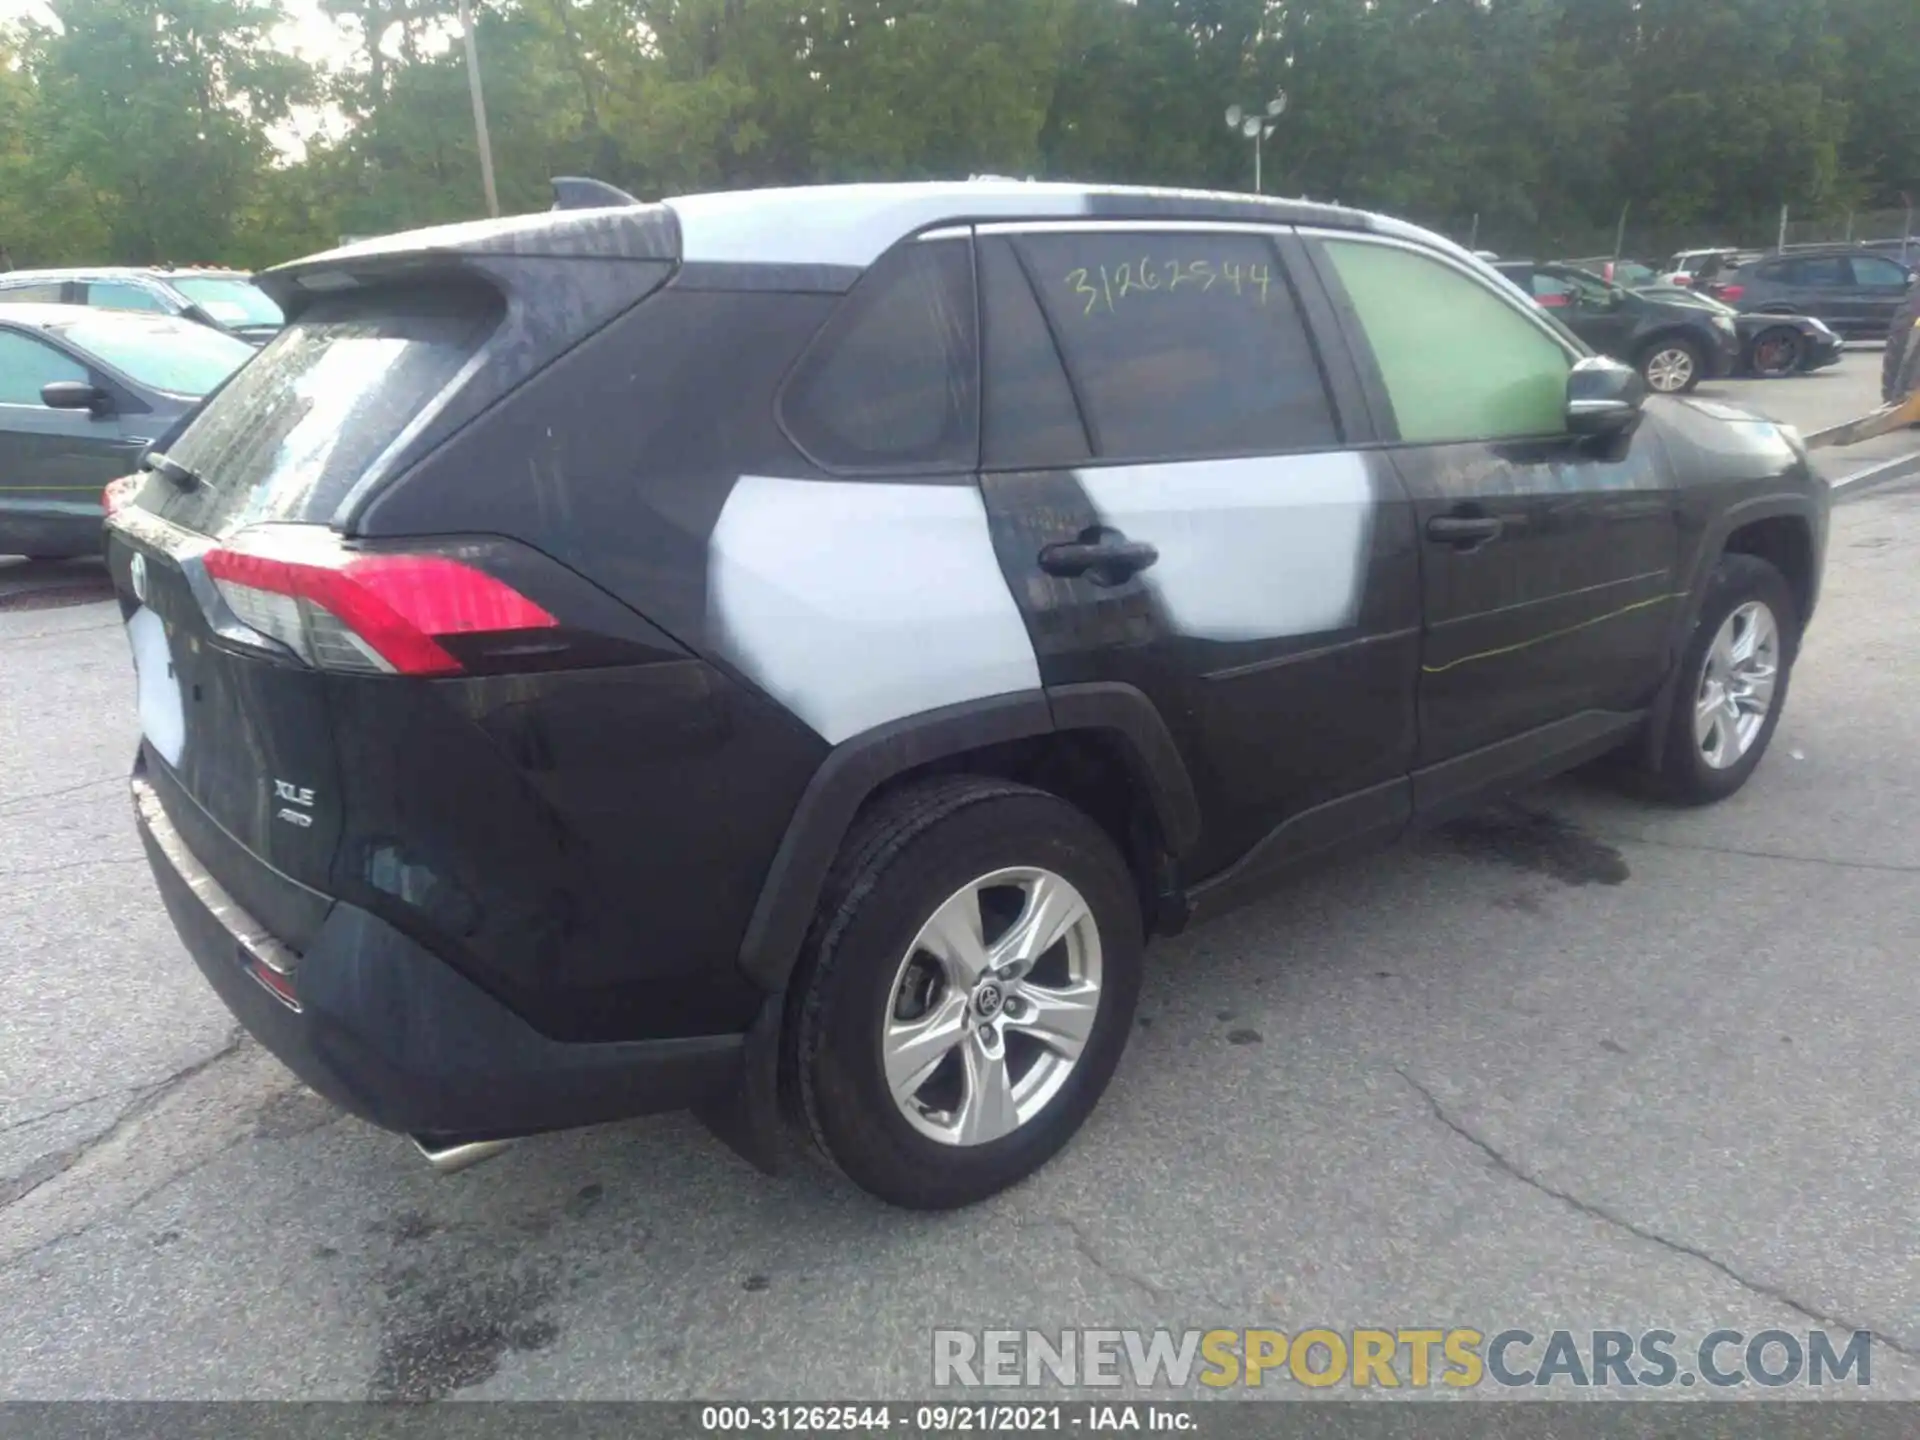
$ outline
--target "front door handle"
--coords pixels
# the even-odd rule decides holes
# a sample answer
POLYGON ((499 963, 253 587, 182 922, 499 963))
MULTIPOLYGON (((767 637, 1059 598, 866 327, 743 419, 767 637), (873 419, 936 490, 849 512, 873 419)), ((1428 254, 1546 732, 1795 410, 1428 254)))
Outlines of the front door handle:
POLYGON ((1430 518, 1426 526, 1426 535, 1432 540, 1462 548, 1472 548, 1497 538, 1503 531, 1504 523, 1499 517, 1474 515, 1443 515, 1430 518))
POLYGON ((1157 562, 1160 554, 1152 544, 1128 540, 1121 532, 1096 527, 1083 532, 1076 540, 1048 545, 1039 552, 1038 561, 1041 569, 1050 575, 1066 578, 1084 577, 1097 585, 1116 586, 1157 562))

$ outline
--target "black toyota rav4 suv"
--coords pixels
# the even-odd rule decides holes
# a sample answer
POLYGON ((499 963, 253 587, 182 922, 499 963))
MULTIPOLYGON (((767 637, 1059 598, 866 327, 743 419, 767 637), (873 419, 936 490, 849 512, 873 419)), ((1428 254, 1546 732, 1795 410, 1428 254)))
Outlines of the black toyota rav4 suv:
POLYGON ((1129 1034, 1145 942, 1259 894, 1295 867, 1456 814, 1491 794, 1618 750, 1683 802, 1729 795, 1765 752, 1820 582, 1828 499, 1792 432, 1720 405, 1647 395, 1631 370, 1596 357, 1463 249, 1408 225, 1344 209, 1235 196, 992 181, 728 194, 546 214, 402 235, 295 262, 264 277, 290 324, 113 503, 109 559, 134 653, 143 734, 132 782, 138 823, 165 905, 206 977, 253 1034, 323 1095, 454 1164, 505 1138, 685 1106, 767 1166, 799 1135, 870 1192, 912 1207, 968 1203, 1032 1172, 1068 1140, 1106 1087, 1129 1034))

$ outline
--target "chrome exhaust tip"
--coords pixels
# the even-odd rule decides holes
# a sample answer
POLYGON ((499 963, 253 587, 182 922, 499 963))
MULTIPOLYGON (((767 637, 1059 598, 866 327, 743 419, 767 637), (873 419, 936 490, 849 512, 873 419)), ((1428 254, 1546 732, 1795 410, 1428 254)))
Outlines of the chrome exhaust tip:
POLYGON ((412 1143, 430 1166, 439 1174, 448 1175, 463 1171, 503 1152, 514 1143, 512 1139, 503 1139, 445 1144, 422 1136, 411 1136, 412 1143))

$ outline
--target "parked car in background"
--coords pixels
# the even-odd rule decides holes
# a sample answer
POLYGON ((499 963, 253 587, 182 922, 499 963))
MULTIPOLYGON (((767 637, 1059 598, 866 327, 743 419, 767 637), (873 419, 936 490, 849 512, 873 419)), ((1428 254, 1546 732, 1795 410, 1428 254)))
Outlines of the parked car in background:
POLYGON ((1660 279, 1659 273, 1652 267, 1633 260, 1602 257, 1571 259, 1558 262, 1596 274, 1606 281, 1632 290, 1658 283, 1660 279))
POLYGON ((1648 285, 1635 293, 1666 303, 1688 304, 1732 318, 1741 339, 1741 356, 1735 373, 1772 378, 1807 372, 1836 363, 1844 353, 1844 339, 1823 322, 1811 316, 1742 313, 1702 290, 1648 285))
POLYGON ((256 352, 235 337, 177 317, 79 308, 68 304, 0 304, 0 554, 61 558, 100 552, 103 490, 110 482, 136 469, 144 453, 202 398, 256 352))
POLYGON ((1765 254, 1717 274, 1708 286, 1708 292, 1741 312, 1765 314, 1802 314, 1816 317, 1846 338, 1881 338, 1886 336, 1914 281, 1914 272, 1886 255, 1849 246, 1765 254))
POLYGON ((1671 798, 1704 803, 1738 791, 1766 752, 1819 591, 1830 500, 1793 432, 1723 407, 1655 397, 1456 244, 1386 216, 1258 197, 992 181, 771 190, 523 216, 378 239, 270 272, 291 329, 222 388, 108 518, 108 564, 135 661, 141 734, 129 783, 148 864, 184 948, 244 1027, 324 1096, 456 1164, 508 1138, 686 1106, 769 1165, 788 1130, 878 1197, 919 1208, 980 1201, 1043 1165, 1092 1112, 1133 1030, 1145 942, 1254 898, 1303 865, 1456 816, 1506 789, 1619 748, 1671 798))
POLYGON ((1734 373, 1742 354, 1737 328, 1732 318, 1681 299, 1661 300, 1611 285, 1593 273, 1562 263, 1502 262, 1494 266, 1595 350, 1634 365, 1652 389, 1663 394, 1691 391, 1700 381, 1734 373))
POLYGON ((278 332, 285 320, 279 307, 242 272, 227 270, 111 267, 107 268, 19 270, 0 273, 0 303, 64 303, 177 316, 226 332, 259 346, 278 332))
POLYGON ((1666 268, 1655 279, 1659 284, 1685 287, 1708 282, 1723 268, 1734 262, 1742 252, 1732 247, 1712 247, 1678 252, 1668 260, 1666 268))

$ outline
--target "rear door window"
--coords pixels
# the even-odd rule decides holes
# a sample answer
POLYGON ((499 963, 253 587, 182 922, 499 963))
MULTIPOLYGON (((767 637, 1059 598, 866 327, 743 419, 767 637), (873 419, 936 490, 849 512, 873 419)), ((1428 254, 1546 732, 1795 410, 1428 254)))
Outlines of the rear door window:
POLYGON ((984 318, 983 357, 983 467, 1003 470, 1052 468, 1082 462, 1092 455, 1089 440, 1058 352, 1027 277, 1008 239, 986 236, 979 241, 978 256, 984 318))
POLYGON ((1339 442, 1338 428, 1314 347, 1273 245, 1266 236, 1254 233, 1098 230, 1032 234, 1019 237, 1016 245, 1059 344, 1098 457, 1118 461, 1178 460, 1326 448, 1339 442))
POLYGON ((1391 245, 1328 239, 1323 244, 1367 339, 1392 406, 1401 440, 1426 443, 1520 438, 1564 433, 1567 380, 1573 357, 1542 325, 1493 289, 1436 258, 1391 245))
POLYGON ((1791 283, 1799 286, 1821 288, 1845 287, 1853 283, 1851 271, 1846 258, 1841 256, 1807 257, 1791 261, 1789 269, 1791 283))
POLYGON ((971 471, 978 461, 978 368, 976 310, 970 240, 911 241, 882 257, 854 288, 801 359, 781 398, 781 417, 793 441, 823 468, 836 471, 971 471))
POLYGON ((0 286, 0 303, 59 303, 63 300, 64 288, 62 282, 50 281, 6 286, 0 286))
POLYGON ((85 366, 55 347, 15 331, 0 329, 0 405, 43 406, 40 389, 49 382, 86 382, 90 378, 85 366))
POLYGON ((384 292, 319 300, 247 363, 168 449, 169 457, 201 477, 202 485, 183 491, 161 486, 157 509, 167 520, 215 535, 268 520, 327 521, 350 491, 444 394, 500 318, 499 300, 490 292, 425 287, 407 292, 384 292))

